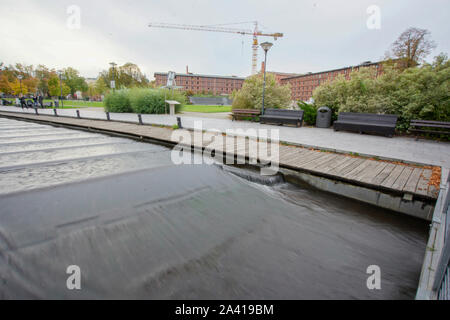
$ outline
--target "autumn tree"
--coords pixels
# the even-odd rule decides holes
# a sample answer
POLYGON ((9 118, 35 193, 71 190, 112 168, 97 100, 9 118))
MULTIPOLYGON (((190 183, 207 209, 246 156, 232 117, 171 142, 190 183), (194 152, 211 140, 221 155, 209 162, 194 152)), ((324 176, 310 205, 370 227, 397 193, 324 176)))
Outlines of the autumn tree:
POLYGON ((436 46, 435 42, 430 38, 430 33, 428 30, 411 27, 404 31, 395 42, 391 45, 391 49, 386 54, 386 58, 399 59, 403 62, 405 68, 415 66, 424 61, 425 58, 436 46))
POLYGON ((71 93, 71 89, 68 85, 63 82, 62 81, 60 86, 60 80, 57 75, 52 75, 50 79, 48 81, 48 88, 50 96, 60 96, 61 94, 61 84, 62 86, 62 95, 65 96, 71 93))

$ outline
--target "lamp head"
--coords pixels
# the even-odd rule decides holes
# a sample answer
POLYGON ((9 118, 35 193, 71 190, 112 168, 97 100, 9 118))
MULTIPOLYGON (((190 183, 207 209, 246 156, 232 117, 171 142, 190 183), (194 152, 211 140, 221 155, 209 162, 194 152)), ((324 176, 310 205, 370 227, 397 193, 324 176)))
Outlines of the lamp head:
POLYGON ((266 50, 266 52, 271 48, 273 44, 269 42, 264 42, 260 44, 260 45, 265 52, 266 50))

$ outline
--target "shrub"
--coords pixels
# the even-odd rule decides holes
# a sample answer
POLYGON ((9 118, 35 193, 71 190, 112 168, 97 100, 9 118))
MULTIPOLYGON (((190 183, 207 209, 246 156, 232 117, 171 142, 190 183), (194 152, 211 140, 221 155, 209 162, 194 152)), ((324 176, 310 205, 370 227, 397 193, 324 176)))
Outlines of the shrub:
MULTIPOLYGON (((262 73, 250 77, 245 80, 242 87, 239 91, 234 91, 232 95, 233 99, 232 107, 239 109, 260 109, 262 105, 263 77, 262 73)), ((270 73, 266 75, 265 102, 265 108, 284 108, 289 105, 291 97, 290 85, 280 85, 277 83, 274 75, 270 73)))
POLYGON ((106 110, 112 112, 131 112, 145 114, 163 114, 169 108, 165 104, 165 100, 175 100, 181 103, 175 107, 177 112, 185 103, 186 99, 183 93, 178 91, 171 91, 164 89, 132 88, 134 89, 129 89, 119 90, 113 93, 108 94, 105 98, 105 102, 106 110))
POLYGON ((382 76, 375 77, 374 70, 369 68, 365 68, 350 74, 350 79, 346 80, 342 75, 333 81, 325 83, 314 90, 313 95, 316 105, 325 105, 331 108, 334 113, 343 111, 388 114, 397 114, 399 118, 397 125, 397 129, 402 131, 408 129, 410 120, 415 119, 445 121, 450 121, 450 62, 446 56, 441 53, 432 64, 428 64, 403 70, 387 65, 383 66, 383 72, 382 76))
POLYGON ((131 107, 128 90, 124 89, 121 89, 107 94, 104 100, 105 110, 109 112, 116 112, 120 113, 133 112, 132 108, 131 107))
POLYGON ((300 101, 299 100, 298 105, 304 112, 303 117, 304 122, 309 125, 315 125, 316 121, 317 114, 317 110, 315 106, 310 104, 305 103, 305 102, 300 101))

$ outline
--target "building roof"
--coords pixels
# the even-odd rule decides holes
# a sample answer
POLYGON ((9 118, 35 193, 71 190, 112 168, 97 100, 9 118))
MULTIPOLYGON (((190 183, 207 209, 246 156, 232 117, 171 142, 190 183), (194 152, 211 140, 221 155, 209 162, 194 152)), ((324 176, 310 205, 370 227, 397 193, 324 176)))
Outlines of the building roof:
MULTIPOLYGON (((247 79, 245 77, 229 76, 211 75, 198 74, 194 74, 188 73, 190 74, 182 73, 176 73, 176 76, 198 77, 216 78, 235 79, 239 80, 243 80, 247 79)), ((159 75, 163 75, 167 76, 168 73, 166 72, 156 72, 155 71, 154 76, 159 75)))
POLYGON ((350 66, 334 69, 324 71, 316 72, 312 72, 301 74, 295 76, 283 78, 282 80, 286 80, 314 75, 326 73, 339 71, 352 68, 360 67, 364 67, 376 65, 380 64, 382 62, 372 62, 368 61, 354 66, 350 66))

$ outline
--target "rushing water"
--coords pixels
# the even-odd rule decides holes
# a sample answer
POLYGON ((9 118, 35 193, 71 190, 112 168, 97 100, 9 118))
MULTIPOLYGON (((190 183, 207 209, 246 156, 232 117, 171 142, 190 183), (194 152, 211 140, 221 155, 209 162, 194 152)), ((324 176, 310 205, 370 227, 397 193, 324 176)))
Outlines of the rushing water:
POLYGON ((311 189, 285 183, 279 178, 264 179, 249 171, 212 165, 173 165, 170 159, 170 150, 165 147, 97 134, 58 128, 0 118, 0 298, 162 298, 281 299, 348 299, 395 299, 414 298, 425 248, 428 227, 426 222, 311 189), (81 270, 81 290, 68 290, 66 267, 77 264, 81 270), (378 265, 381 269, 381 290, 367 290, 368 265, 378 265))

